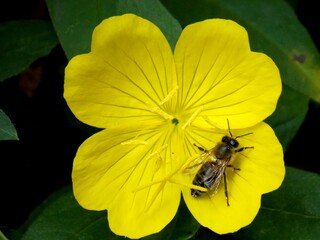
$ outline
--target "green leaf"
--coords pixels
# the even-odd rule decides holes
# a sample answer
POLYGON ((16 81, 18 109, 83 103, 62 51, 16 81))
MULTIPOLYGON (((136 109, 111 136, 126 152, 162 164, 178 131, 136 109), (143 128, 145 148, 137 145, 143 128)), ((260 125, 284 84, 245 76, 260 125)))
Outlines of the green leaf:
POLYGON ((0 240, 8 240, 1 231, 0 232, 0 240))
POLYGON ((125 13, 134 13, 152 21, 161 29, 168 39, 169 43, 174 46, 177 39, 180 34, 181 28, 179 24, 162 5, 158 0, 107 0, 103 1, 99 0, 94 0, 90 1, 84 0, 75 1, 71 0, 59 1, 51 0, 47 0, 48 9, 59 39, 68 59, 70 59, 74 56, 82 53, 86 53, 90 51, 92 32, 95 26, 97 26, 102 20, 111 16, 124 14, 125 13))
POLYGON ((16 130, 14 126, 8 116, 0 109, 0 140, 19 140, 16 130))
POLYGON ((309 98, 297 92, 288 86, 284 85, 276 110, 266 121, 274 130, 285 152, 289 146, 292 140, 296 134, 304 120, 308 110, 309 98))
POLYGON ((252 49, 255 51, 263 52, 270 56, 276 63, 280 70, 283 82, 297 91, 310 97, 320 103, 320 56, 318 51, 307 31, 299 21, 292 8, 287 2, 279 0, 259 1, 261 0, 226 0, 222 1, 214 0, 205 0, 201 1, 187 0, 182 1, 178 0, 161 0, 164 4, 180 22, 184 26, 194 22, 210 18, 224 18, 234 20, 247 29, 252 49))
POLYGON ((87 239, 122 239, 109 232, 107 220, 107 213, 104 211, 94 212, 96 211, 88 211, 80 207, 74 198, 71 187, 68 186, 54 193, 41 205, 33 212, 30 218, 20 230, 25 233, 21 239, 22 240, 54 240, 87 239))
POLYGON ((256 218, 251 225, 232 235, 232 239, 262 240, 277 239, 304 240, 319 240, 320 232, 320 178, 319 174, 311 173, 293 168, 287 166, 286 171, 286 177, 280 189, 262 196, 262 206, 256 218))
POLYGON ((6 79, 19 73, 40 57, 48 55, 53 48, 58 44, 58 40, 56 36, 53 28, 50 22, 35 20, 27 20, 25 21, 15 21, 5 22, 0 24, 0 64, 1 68, 0 75, 0 81, 6 79))
POLYGON ((289 3, 288 4, 292 6, 293 8, 297 6, 299 0, 287 0, 285 1, 289 3))
MULTIPOLYGON (((118 236, 112 233, 108 227, 107 216, 107 211, 88 211, 79 206, 73 195, 72 188, 68 186, 54 193, 41 205, 34 211, 28 220, 20 230, 24 234, 21 240, 49 240, 92 239, 126 239, 128 238, 118 236)), ((179 208, 178 214, 175 217, 160 233, 143 238, 145 240, 171 239, 180 240, 190 239, 198 229, 199 225, 189 212, 183 201, 179 208)))
POLYGON ((71 59, 73 56, 90 51, 91 37, 94 27, 102 21, 104 17, 111 16, 114 11, 115 13, 115 7, 114 0, 107 0, 103 1, 99 0, 77 0, 79 1, 69 0, 60 1, 52 0, 46 0, 47 5, 50 16, 59 39, 62 46, 68 59, 71 59))

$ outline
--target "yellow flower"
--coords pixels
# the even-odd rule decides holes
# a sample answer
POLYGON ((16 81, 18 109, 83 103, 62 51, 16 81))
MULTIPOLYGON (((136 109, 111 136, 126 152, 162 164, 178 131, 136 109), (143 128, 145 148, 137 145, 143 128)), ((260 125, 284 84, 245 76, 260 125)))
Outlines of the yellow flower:
POLYGON ((132 14, 126 14, 109 18, 96 27, 93 33, 91 52, 74 57, 68 64, 65 74, 65 99, 76 117, 85 123, 103 129, 86 140, 79 148, 74 161, 72 176, 74 193, 77 200, 84 208, 94 210, 108 210, 108 220, 111 229, 114 233, 132 238, 138 238, 161 231, 173 218, 177 211, 182 193, 188 207, 195 218, 203 225, 218 233, 226 233, 235 231, 251 222, 259 211, 261 194, 277 189, 280 185, 285 174, 282 148, 273 131, 263 120, 274 111, 281 91, 281 81, 277 67, 271 59, 264 54, 251 51, 246 30, 233 21, 220 19, 211 19, 187 26, 183 31, 177 43, 173 54, 167 41, 159 29, 149 21, 132 14), (185 173, 184 168, 189 161, 202 153, 194 144, 206 149, 212 149, 224 135, 229 135, 227 122, 230 122, 232 136, 238 136, 248 133, 254 133, 238 138, 241 146, 254 146, 237 154, 231 165, 239 170, 227 167, 226 172, 230 207, 227 205, 222 183, 215 195, 205 194, 197 198, 191 196, 192 181, 197 170, 185 173))

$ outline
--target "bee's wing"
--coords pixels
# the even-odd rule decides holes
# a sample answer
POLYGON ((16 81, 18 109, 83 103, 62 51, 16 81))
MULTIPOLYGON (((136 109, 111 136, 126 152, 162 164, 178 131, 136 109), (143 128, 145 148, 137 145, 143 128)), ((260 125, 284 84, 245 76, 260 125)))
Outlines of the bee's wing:
POLYGON ((208 190, 209 188, 209 193, 210 195, 214 195, 217 191, 218 190, 223 178, 224 173, 226 169, 228 163, 225 161, 224 160, 221 164, 217 164, 213 169, 212 167, 212 172, 209 174, 207 174, 208 178, 203 180, 205 180, 204 182, 207 187, 208 190))
POLYGON ((189 174, 193 174, 193 173, 197 172, 199 166, 204 164, 205 162, 210 161, 211 161, 211 157, 209 152, 204 152, 199 156, 190 158, 187 162, 183 168, 183 173, 189 174))

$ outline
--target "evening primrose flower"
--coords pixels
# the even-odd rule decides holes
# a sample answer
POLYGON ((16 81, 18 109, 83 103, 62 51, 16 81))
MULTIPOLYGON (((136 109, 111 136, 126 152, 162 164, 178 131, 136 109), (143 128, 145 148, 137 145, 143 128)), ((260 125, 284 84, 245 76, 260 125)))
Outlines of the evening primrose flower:
POLYGON ((84 123, 103 129, 86 140, 79 148, 74 161, 72 175, 74 196, 82 207, 93 210, 108 210, 109 226, 114 233, 132 238, 138 238, 161 231, 173 218, 177 211, 182 194, 189 209, 200 224, 220 234, 233 232, 250 223, 259 211, 261 194, 275 190, 280 186, 284 176, 283 150, 272 129, 262 121, 274 111, 281 91, 281 81, 278 69, 272 60, 264 54, 251 51, 246 30, 231 20, 212 19, 188 25, 182 32, 173 53, 165 37, 155 25, 147 20, 132 14, 126 14, 106 19, 94 29, 92 40, 91 52, 73 57, 66 68, 64 97, 75 116, 84 123), (194 144, 206 149, 214 147, 224 135, 229 135, 227 122, 229 121, 233 137, 249 133, 254 133, 239 138, 240 146, 254 146, 238 154, 231 164, 239 170, 230 168, 226 170, 230 206, 227 206, 222 184, 216 195, 205 194, 197 198, 191 197, 192 180, 197 170, 186 174, 184 170, 185 165, 202 152, 194 144))

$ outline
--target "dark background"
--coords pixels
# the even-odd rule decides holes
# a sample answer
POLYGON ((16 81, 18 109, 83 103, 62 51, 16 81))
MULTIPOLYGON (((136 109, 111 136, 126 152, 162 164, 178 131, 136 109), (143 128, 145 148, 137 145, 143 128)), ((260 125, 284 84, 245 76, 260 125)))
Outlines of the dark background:
MULTIPOLYGON (((0 141, 0 149, 1 153, 0 166, 0 229, 4 231, 17 228, 23 223, 34 208, 47 198, 49 194, 63 186, 71 183, 72 162, 79 145, 95 131, 77 121, 69 110, 63 98, 63 75, 67 60, 60 46, 57 46, 50 55, 36 61, 28 69, 17 76, 0 83, 0 107, 9 117, 16 127, 20 141, 0 141)), ((309 109, 304 122, 285 154, 286 165, 320 173, 320 163, 317 150, 319 144, 317 139, 320 134, 320 105, 311 101, 309 109)), ((6 7, 1 2, 0 21, 27 19, 49 19, 49 17, 44 0, 16 1, 6 1, 6 7)), ((296 12, 301 22, 307 29, 319 49, 320 32, 316 23, 320 22, 316 1, 297 1, 296 12)))

